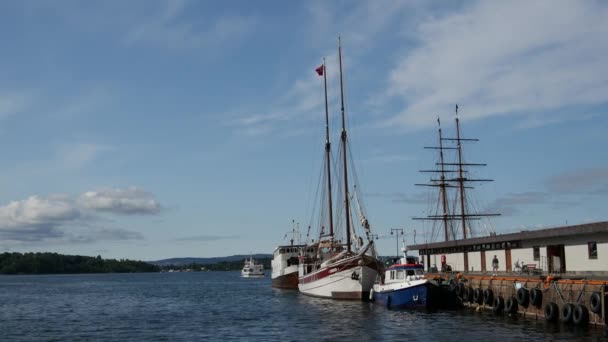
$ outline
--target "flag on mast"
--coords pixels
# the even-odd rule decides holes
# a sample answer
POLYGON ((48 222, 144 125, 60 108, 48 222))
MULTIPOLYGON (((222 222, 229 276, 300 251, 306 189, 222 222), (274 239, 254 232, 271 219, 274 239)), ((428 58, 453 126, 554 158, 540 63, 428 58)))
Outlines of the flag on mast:
POLYGON ((319 76, 323 76, 324 70, 324 64, 322 64, 322 65, 315 69, 315 70, 319 76))

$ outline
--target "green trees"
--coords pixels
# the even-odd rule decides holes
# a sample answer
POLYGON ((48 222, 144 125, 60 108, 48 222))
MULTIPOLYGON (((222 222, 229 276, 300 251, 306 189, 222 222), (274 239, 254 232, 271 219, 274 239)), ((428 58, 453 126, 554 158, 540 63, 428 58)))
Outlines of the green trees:
POLYGON ((73 255, 65 255, 54 253, 2 253, 0 256, 0 274, 52 274, 75 273, 121 273, 144 272, 158 272, 160 268, 154 265, 140 261, 107 259, 102 259, 101 256, 93 257, 73 255))

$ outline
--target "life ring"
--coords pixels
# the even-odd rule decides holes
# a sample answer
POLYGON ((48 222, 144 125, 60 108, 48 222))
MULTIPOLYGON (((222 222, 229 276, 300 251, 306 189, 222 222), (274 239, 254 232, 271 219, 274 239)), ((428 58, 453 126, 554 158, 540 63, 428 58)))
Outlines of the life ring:
POLYGON ((520 287, 522 288, 519 288, 516 294, 517 296, 517 302, 522 306, 526 308, 528 307, 529 303, 529 292, 526 288, 520 287))
POLYGON ((540 289, 536 288, 535 288, 530 291, 530 303, 538 308, 540 308, 542 304, 542 292, 540 289))
POLYGON ((488 305, 492 305, 494 302, 494 298, 492 289, 488 288, 483 292, 483 297, 484 303, 488 305))
POLYGON ((484 299, 483 296, 483 290, 480 288, 475 288, 473 294, 473 301, 478 304, 482 304, 484 299))
POLYGON ((601 315, 602 314, 601 309, 601 294, 598 292, 593 292, 590 297, 589 306, 590 304, 590 310, 594 313, 601 315))
POLYGON ((554 302, 550 302, 545 305, 544 310, 545 321, 556 322, 559 317, 559 309, 558 305, 554 302))
POLYGON ((584 325, 588 324, 589 320, 589 314, 588 310, 584 305, 580 304, 578 304, 574 309, 572 316, 572 321, 577 325, 584 325))
POLYGON ((499 314, 503 312, 505 305, 504 299, 502 296, 498 296, 494 298, 493 305, 492 309, 495 314, 499 314))
POLYGON ((566 303, 562 306, 561 311, 561 321, 565 323, 568 323, 572 321, 572 318, 574 309, 574 305, 571 303, 566 303))
POLYGON ((516 298, 513 296, 512 296, 508 298, 505 304, 505 312, 509 314, 515 314, 517 311, 518 307, 517 303, 518 303, 516 298))

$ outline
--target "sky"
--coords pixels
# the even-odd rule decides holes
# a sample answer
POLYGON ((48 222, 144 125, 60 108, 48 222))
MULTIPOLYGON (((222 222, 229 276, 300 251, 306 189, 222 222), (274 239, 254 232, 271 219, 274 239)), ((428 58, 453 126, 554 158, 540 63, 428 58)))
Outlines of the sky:
POLYGON ((49 252, 147 260, 175 257, 205 257, 272 252, 296 223, 303 235, 311 221, 324 147, 324 103, 322 79, 314 71, 326 57, 332 147, 337 150, 340 128, 338 36, 342 39, 345 108, 350 145, 360 185, 359 191, 381 255, 393 254, 397 242, 390 229, 403 229, 408 244, 431 240, 429 224, 411 218, 431 214, 434 190, 414 185, 429 182, 429 175, 418 170, 433 168, 438 155, 424 146, 436 146, 438 116, 445 136, 454 136, 455 107, 458 103, 462 137, 480 139, 464 146, 466 162, 488 164, 470 174, 495 181, 476 184, 470 194, 478 212, 500 212, 478 231, 503 233, 608 220, 608 4, 604 1, 222 1, 2 1, 0 4, 0 252, 49 252))

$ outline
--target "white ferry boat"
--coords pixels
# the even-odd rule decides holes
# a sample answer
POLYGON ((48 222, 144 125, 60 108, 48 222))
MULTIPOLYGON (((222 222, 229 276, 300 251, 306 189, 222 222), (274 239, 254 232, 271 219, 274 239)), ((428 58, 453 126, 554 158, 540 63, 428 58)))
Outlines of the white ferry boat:
POLYGON ((264 273, 263 266, 262 264, 257 264, 253 258, 254 257, 250 257, 250 258, 245 260, 244 266, 242 270, 241 275, 243 277, 264 277, 264 273))

